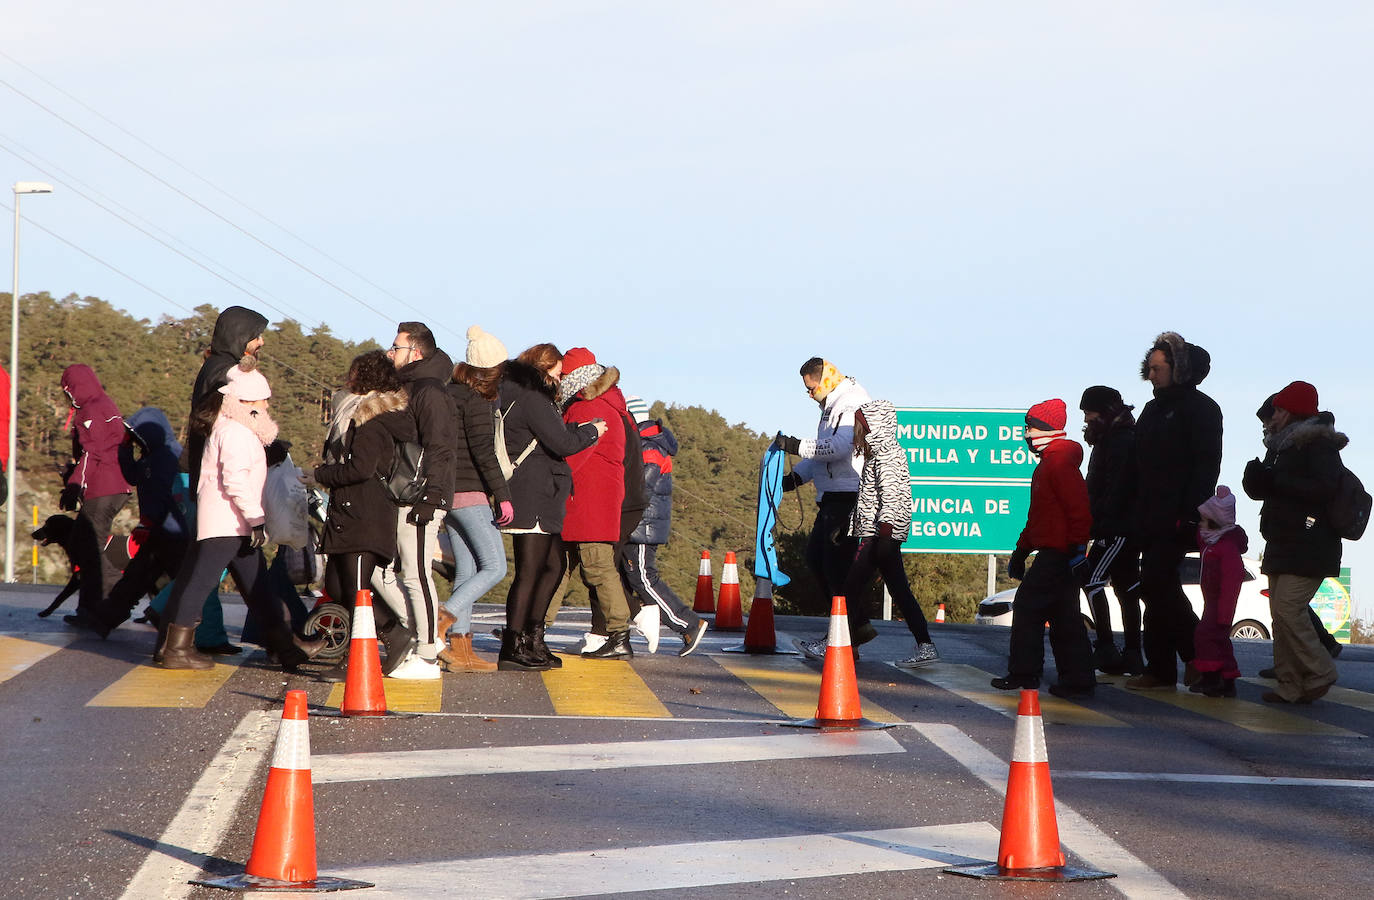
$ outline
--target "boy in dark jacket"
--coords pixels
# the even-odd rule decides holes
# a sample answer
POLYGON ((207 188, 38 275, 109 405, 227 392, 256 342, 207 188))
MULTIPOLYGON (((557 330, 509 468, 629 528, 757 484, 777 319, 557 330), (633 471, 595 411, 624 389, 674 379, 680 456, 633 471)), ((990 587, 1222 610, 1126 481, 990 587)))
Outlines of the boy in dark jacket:
POLYGON ((636 423, 642 448, 644 489, 649 501, 637 526, 622 549, 618 562, 626 583, 646 609, 654 608, 660 611, 669 628, 681 637, 684 645, 678 656, 685 656, 697 648, 708 627, 707 623, 677 596, 662 580, 655 561, 658 548, 669 541, 673 484, 673 457, 679 448, 676 438, 659 420, 650 419, 648 407, 640 397, 629 397, 625 405, 636 423))
POLYGON ((1079 403, 1085 419, 1084 439, 1091 448, 1086 479, 1092 519, 1091 542, 1088 553, 1088 578, 1084 587, 1096 626, 1095 659, 1098 668, 1110 674, 1136 674, 1142 671, 1139 550, 1133 536, 1131 516, 1135 482, 1135 421, 1131 406, 1125 404, 1117 389, 1099 385, 1086 388, 1079 403), (1124 641, 1124 654, 1114 645, 1106 586, 1110 582, 1119 604, 1124 641))
POLYGON ((1079 468, 1082 461, 1082 446, 1066 437, 1067 410, 1063 400, 1053 399, 1032 406, 1026 416, 1025 440, 1040 460, 1032 477, 1030 506, 1027 521, 1008 566, 1009 575, 1022 581, 1014 597, 1010 644, 1009 675, 991 680, 993 688, 1008 690, 1039 687, 1043 667, 1044 626, 1047 621, 1059 679, 1048 690, 1057 697, 1091 697, 1095 687, 1090 645, 1078 606, 1079 579, 1087 565, 1085 553, 1091 527, 1088 493, 1079 468), (1025 560, 1034 551, 1036 556, 1028 571, 1025 560))

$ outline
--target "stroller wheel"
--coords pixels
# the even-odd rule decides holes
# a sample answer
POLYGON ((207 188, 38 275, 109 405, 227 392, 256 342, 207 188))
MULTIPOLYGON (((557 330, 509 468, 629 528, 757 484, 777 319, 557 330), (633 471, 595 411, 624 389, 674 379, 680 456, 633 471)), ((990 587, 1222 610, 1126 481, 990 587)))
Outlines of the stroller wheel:
POLYGON ((351 636, 351 615, 349 610, 341 604, 326 602, 315 607, 306 620, 303 629, 307 637, 325 637, 327 646, 314 658, 320 660, 339 660, 345 656, 351 636))

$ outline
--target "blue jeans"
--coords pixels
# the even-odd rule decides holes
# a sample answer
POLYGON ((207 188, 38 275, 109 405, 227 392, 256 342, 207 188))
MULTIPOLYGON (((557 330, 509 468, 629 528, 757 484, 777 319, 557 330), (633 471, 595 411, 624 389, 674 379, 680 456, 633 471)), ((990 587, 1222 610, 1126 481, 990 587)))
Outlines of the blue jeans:
POLYGON ((455 569, 452 594, 443 607, 457 619, 449 632, 455 634, 471 633, 471 613, 476 602, 502 580, 507 572, 506 555, 500 532, 494 524, 492 510, 484 504, 451 510, 444 517, 444 525, 449 535, 454 557, 455 569))

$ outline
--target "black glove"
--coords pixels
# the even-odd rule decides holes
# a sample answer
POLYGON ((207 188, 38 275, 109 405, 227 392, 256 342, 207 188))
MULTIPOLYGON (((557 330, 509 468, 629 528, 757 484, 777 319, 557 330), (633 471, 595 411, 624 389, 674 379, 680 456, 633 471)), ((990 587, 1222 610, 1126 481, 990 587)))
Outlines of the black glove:
POLYGON ((422 501, 413 505, 406 517, 407 522, 414 525, 427 525, 432 521, 437 510, 437 506, 433 504, 422 501))
POLYGON ((1091 566, 1086 555, 1086 545, 1080 545, 1072 549, 1069 561, 1070 570, 1080 585, 1086 585, 1091 573, 1091 566))
POLYGON ((787 492, 797 489, 802 482, 799 476, 792 472, 787 472, 782 479, 782 491, 787 492))
POLYGON ((78 509, 80 496, 80 485, 76 484, 68 484, 62 489, 59 500, 59 508, 64 511, 75 511, 78 509))
POLYGON ((1012 553, 1008 563, 1008 574, 1012 579, 1020 580, 1024 578, 1025 574, 1025 564, 1030 551, 1026 549, 1018 548, 1012 553))
POLYGON ((286 460, 290 444, 277 438, 265 447, 265 451, 266 461, 269 468, 278 465, 286 460))
POLYGON ((788 436, 778 433, 774 440, 772 447, 793 455, 799 455, 800 441, 797 437, 788 436))
POLYGON ((1266 467, 1259 458, 1255 458, 1248 462, 1245 468, 1242 483, 1249 494, 1254 498, 1256 493, 1267 495, 1272 488, 1273 476, 1273 471, 1271 467, 1266 467))
POLYGON ((249 539, 249 546, 254 549, 258 549, 264 546, 267 540, 267 534, 265 529, 265 525, 257 525, 253 527, 251 535, 249 539))

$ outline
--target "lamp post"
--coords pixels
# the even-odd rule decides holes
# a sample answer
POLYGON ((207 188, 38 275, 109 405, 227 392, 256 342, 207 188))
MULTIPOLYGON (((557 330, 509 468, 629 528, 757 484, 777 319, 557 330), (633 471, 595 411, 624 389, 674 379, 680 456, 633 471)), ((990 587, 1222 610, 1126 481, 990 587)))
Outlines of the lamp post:
POLYGON ((52 193, 52 185, 40 182, 21 181, 13 184, 14 202, 14 224, 11 339, 9 359, 10 395, 7 480, 9 509, 6 516, 5 543, 6 550, 4 578, 6 582, 15 582, 15 527, 18 498, 16 476, 17 458, 18 402, 19 363, 18 356, 19 324, 19 273, 20 219, 20 196, 26 194, 52 193))

